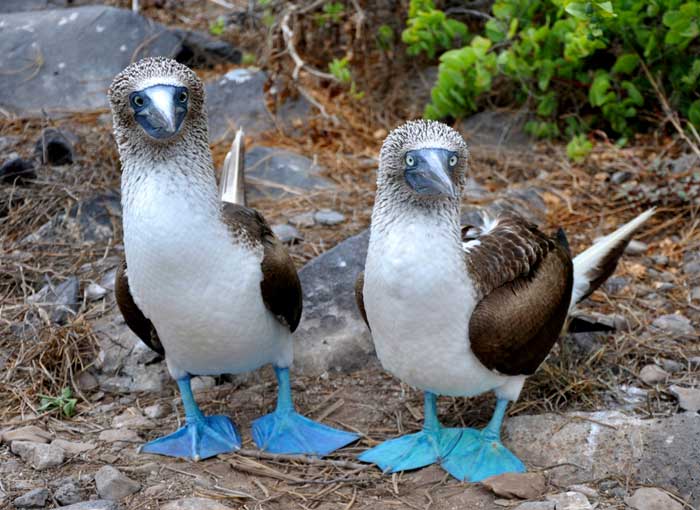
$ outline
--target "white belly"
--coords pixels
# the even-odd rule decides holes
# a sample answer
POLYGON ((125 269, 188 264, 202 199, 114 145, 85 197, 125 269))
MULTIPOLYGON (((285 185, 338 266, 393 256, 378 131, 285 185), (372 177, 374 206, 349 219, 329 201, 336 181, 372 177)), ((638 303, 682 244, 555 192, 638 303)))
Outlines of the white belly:
POLYGON ((245 372, 269 363, 276 363, 285 366, 291 363, 291 334, 265 307, 260 292, 262 248, 254 250, 247 246, 233 241, 226 227, 210 214, 190 208, 185 197, 171 194, 165 196, 155 181, 150 192, 145 182, 124 211, 124 238, 130 290, 136 304, 155 326, 166 353, 166 359, 172 375, 177 378, 187 373, 200 375, 245 372))
POLYGON ((378 357, 385 369, 412 386, 439 394, 455 396, 472 396, 502 386, 508 378, 492 372, 482 365, 470 350, 468 339, 468 321, 475 305, 473 286, 467 277, 462 251, 455 249, 454 240, 435 223, 427 219, 412 218, 410 222, 399 222, 371 238, 365 272, 364 299, 367 315, 378 357))

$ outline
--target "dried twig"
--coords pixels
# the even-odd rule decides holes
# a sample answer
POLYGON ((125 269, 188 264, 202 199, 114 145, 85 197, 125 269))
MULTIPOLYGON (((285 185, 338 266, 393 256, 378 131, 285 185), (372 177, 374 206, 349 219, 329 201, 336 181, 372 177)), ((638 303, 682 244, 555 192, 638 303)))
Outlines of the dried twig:
POLYGON ((285 13, 281 22, 281 28, 284 40, 290 55, 294 61, 295 65, 292 75, 294 81, 298 81, 300 69, 305 68, 307 72, 319 78, 336 82, 340 82, 336 77, 331 74, 320 71, 306 64, 305 63, 298 54, 294 45, 294 33, 290 27, 289 22, 292 15, 296 11, 296 6, 291 6, 285 13))

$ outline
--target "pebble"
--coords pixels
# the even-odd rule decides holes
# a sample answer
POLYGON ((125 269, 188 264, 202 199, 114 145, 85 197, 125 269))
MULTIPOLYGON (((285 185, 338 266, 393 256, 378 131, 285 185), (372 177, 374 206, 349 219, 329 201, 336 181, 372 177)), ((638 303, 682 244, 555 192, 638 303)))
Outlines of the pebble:
POLYGON ((81 497, 79 489, 74 483, 71 482, 63 484, 54 491, 54 499, 62 506, 74 504, 80 502, 81 497))
POLYGON ((653 321, 652 326, 669 333, 681 335, 692 335, 696 333, 689 319, 683 315, 679 314, 668 314, 658 317, 653 321))
POLYGON ((48 490, 45 488, 37 488, 17 498, 13 502, 14 506, 18 508, 43 508, 46 504, 49 494, 48 490))
POLYGON ((97 300, 102 298, 109 292, 105 288, 98 284, 93 282, 89 284, 86 290, 86 298, 91 301, 97 300))
POLYGON ((684 273, 688 275, 695 275, 700 274, 700 259, 695 260, 691 260, 685 263, 683 267, 684 273))
POLYGON ((4 183, 11 184, 24 185, 30 180, 36 179, 37 175, 32 162, 18 157, 12 157, 0 166, 0 181, 4 183))
POLYGON ((646 383, 652 385, 661 382, 665 380, 669 377, 669 373, 660 367, 654 364, 649 364, 642 368, 639 374, 640 379, 646 383))
POLYGON ((88 371, 82 371, 78 376, 77 380, 77 384, 78 388, 82 391, 91 391, 96 389, 99 385, 99 381, 95 375, 88 371))
POLYGON ((644 487, 636 490, 632 496, 625 499, 626 504, 633 509, 638 510, 682 510, 683 506, 664 492, 658 489, 644 487))
POLYGON ((314 214, 311 212, 306 212, 294 216, 290 218, 290 223, 297 227, 311 227, 315 225, 314 214))
POLYGON ((155 427, 155 423, 146 417, 136 408, 128 408, 125 412, 113 418, 111 425, 113 429, 120 429, 124 428, 129 429, 151 429, 155 427))
POLYGON ((162 494, 168 490, 169 485, 165 483, 162 483, 146 488, 143 493, 145 498, 158 498, 162 494))
POLYGON ((57 166, 69 164, 73 163, 73 146, 66 135, 58 129, 50 128, 45 128, 35 144, 35 153, 44 164, 49 164, 53 166, 57 166))
POLYGON ((63 439, 55 439, 50 445, 56 446, 63 449, 67 455, 78 455, 91 450, 97 446, 93 443, 79 442, 68 441, 63 439))
POLYGON ((648 250, 648 246, 646 243, 636 240, 631 240, 625 249, 624 252, 629 255, 640 255, 644 253, 648 250))
POLYGON ((611 182, 615 184, 621 184, 629 180, 633 177, 633 173, 626 171, 617 171, 612 174, 611 178, 611 182))
POLYGON ((322 225, 330 226, 339 224, 345 221, 345 216, 341 213, 333 210, 327 209, 323 209, 318 211, 314 215, 314 220, 322 225))
POLYGON ((700 286, 695 286, 697 287, 693 287, 690 293, 690 298, 691 302, 694 301, 700 302, 700 286))
POLYGON ((663 369, 670 373, 678 372, 684 370, 685 366, 683 363, 674 360, 663 358, 661 358, 657 361, 662 365, 663 369))
POLYGON ((10 443, 14 441, 28 441, 38 443, 47 443, 52 440, 52 435, 48 432, 36 426, 32 425, 4 432, 2 435, 2 441, 6 443, 10 443))
POLYGON ((159 510, 230 510, 230 508, 215 500, 197 497, 193 497, 191 498, 186 498, 169 502, 161 506, 159 510))
POLYGON ((579 484, 574 485, 570 485, 567 490, 580 493, 591 499, 597 499, 599 496, 597 491, 591 487, 587 485, 579 484))
POLYGON ((547 499, 554 502, 556 510, 592 510, 593 508, 585 495, 578 492, 568 491, 568 492, 555 495, 547 496, 547 499))
POLYGON ((664 255, 655 255, 651 257, 651 258, 654 264, 656 264, 660 266, 667 266, 669 262, 669 260, 668 256, 664 255))
POLYGON ((91 501, 87 501, 74 504, 67 506, 61 507, 61 510, 119 510, 118 504, 113 501, 105 500, 95 500, 91 501))
POLYGON ((109 429, 102 431, 99 435, 99 440, 112 443, 117 442, 141 442, 142 439, 137 432, 130 429, 124 428, 119 429, 109 429))
POLYGON ((679 406, 684 410, 690 412, 696 412, 700 411, 700 388, 686 388, 674 385, 669 387, 669 391, 675 395, 679 402, 679 406))
POLYGON ((165 417, 169 415, 171 411, 171 407, 169 405, 162 403, 158 403, 147 407, 143 409, 144 413, 148 418, 155 419, 160 419, 165 417))
POLYGON ((501 475, 490 477, 482 481, 482 484, 492 491, 496 495, 508 498, 535 499, 542 496, 545 492, 546 488, 545 476, 540 473, 506 473, 501 475))
POLYGON ((104 499, 113 500, 121 500, 141 489, 141 485, 137 482, 129 478, 112 466, 103 466, 95 475, 95 482, 99 496, 104 499))
POLYGON ((63 463, 65 455, 64 450, 56 446, 46 444, 27 441, 12 441, 11 451, 22 458, 24 462, 30 464, 35 470, 41 470, 57 466, 63 463))
POLYGON ((191 387, 193 392, 198 392, 205 391, 211 389, 215 386, 216 382, 215 378, 210 376, 199 376, 191 379, 191 387))
POLYGON ((525 502, 520 504, 513 509, 515 510, 555 510, 555 501, 534 501, 532 502, 525 502))
POLYGON ((282 243, 289 244, 293 244, 299 241, 303 241, 303 236, 299 232, 294 226, 287 224, 276 224, 271 227, 273 232, 279 239, 282 243))

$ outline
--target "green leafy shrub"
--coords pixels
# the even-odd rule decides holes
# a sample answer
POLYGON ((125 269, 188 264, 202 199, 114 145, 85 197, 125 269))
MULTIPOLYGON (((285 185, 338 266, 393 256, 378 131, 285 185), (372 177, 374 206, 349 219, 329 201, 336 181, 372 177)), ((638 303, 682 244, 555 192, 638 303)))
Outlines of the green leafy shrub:
POLYGON ((41 399, 41 404, 38 411, 49 411, 57 409, 66 417, 70 417, 74 415, 76 411, 77 399, 72 397, 72 392, 69 387, 64 388, 59 396, 55 397, 44 395, 40 395, 41 399))
POLYGON ((348 57, 345 57, 341 59, 333 59, 329 65, 329 72, 341 83, 345 85, 349 85, 350 89, 349 92, 351 97, 358 100, 364 97, 364 93, 358 90, 355 82, 352 77, 352 73, 350 69, 348 57))
POLYGON ((410 54, 424 52, 429 58, 446 48, 439 58, 439 73, 424 115, 431 118, 459 117, 475 112, 487 96, 492 98, 501 92, 500 103, 527 104, 536 117, 525 126, 534 135, 548 137, 566 135, 572 142, 569 152, 574 158, 585 157, 588 147, 579 136, 591 129, 603 129, 618 137, 628 137, 636 130, 647 129, 653 114, 661 109, 650 75, 665 94, 671 107, 700 129, 700 90, 697 84, 700 77, 700 1, 666 0, 615 0, 611 2, 558 0, 496 0, 480 32, 470 34, 465 27, 434 7, 430 0, 412 0, 403 39, 410 54), (458 38, 466 39, 463 47, 452 49, 451 45, 458 38))

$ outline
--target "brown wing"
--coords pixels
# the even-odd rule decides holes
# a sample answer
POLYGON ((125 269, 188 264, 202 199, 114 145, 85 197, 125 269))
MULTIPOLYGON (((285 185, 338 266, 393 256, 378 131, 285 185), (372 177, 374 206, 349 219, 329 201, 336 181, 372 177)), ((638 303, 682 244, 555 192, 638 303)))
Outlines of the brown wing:
POLYGON ((115 295, 118 307, 124 318, 126 323, 133 332, 150 348, 161 355, 166 354, 160 341, 154 326, 150 320, 145 317, 134 301, 130 291, 128 282, 126 261, 123 257, 117 269, 115 284, 115 295))
POLYGON ((261 265, 263 276, 260 286, 263 301, 265 305, 283 324, 287 325, 292 333, 297 327, 301 318, 302 306, 302 293, 301 286, 295 266, 286 249, 276 237, 263 217, 256 210, 240 205, 229 203, 223 203, 223 218, 235 236, 242 233, 252 245, 262 245, 264 252, 261 265))
POLYGON ((467 267, 474 280, 480 283, 477 288, 479 302, 470 318, 469 339, 472 351, 486 367, 508 375, 528 375, 534 373, 556 341, 566 318, 573 287, 573 265, 567 250, 560 240, 545 235, 534 226, 517 217, 499 218, 497 226, 483 235, 466 248, 467 267))
POLYGON ((359 311, 363 319, 367 326, 371 329, 369 325, 364 304, 363 294, 364 280, 364 270, 358 274, 355 284, 355 293, 356 303, 359 311))

